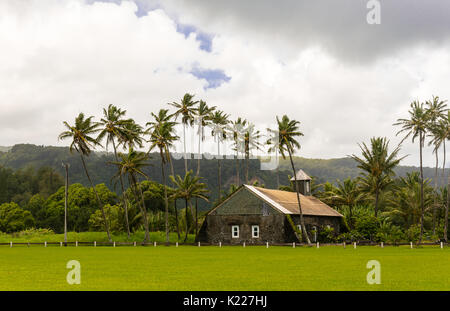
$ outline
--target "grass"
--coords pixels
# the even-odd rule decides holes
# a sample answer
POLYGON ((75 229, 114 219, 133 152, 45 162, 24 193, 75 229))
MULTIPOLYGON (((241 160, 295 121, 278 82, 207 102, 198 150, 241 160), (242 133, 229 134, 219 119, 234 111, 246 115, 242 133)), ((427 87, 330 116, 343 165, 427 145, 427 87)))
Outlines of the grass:
MULTIPOLYGON (((25 231, 20 233, 10 234, 0 233, 0 243, 8 243, 12 241, 14 243, 24 243, 28 242, 32 243, 57 242, 64 241, 64 234, 53 234, 55 233, 44 234, 41 232, 25 231)), ((104 232, 68 232, 68 242, 91 242, 95 241, 100 242, 108 242, 107 234, 104 232)), ((135 232, 128 238, 126 233, 112 234, 112 240, 118 242, 135 242, 133 241, 142 242, 144 239, 144 232, 135 232)), ((165 232, 150 232, 150 238, 151 242, 164 243, 166 238, 165 232)), ((171 232, 169 236, 170 242, 174 243, 178 241, 178 238, 176 233, 171 232)), ((192 244, 194 241, 194 235, 189 235, 187 242, 192 244)), ((184 234, 182 234, 180 242, 184 240, 184 234)))
POLYGON ((407 247, 358 247, 357 249, 332 246, 318 248, 298 247, 251 247, 225 246, 221 248, 214 246, 197 247, 193 246, 123 247, 67 247, 19 246, 11 248, 7 246, 0 246, 0 290, 181 290, 185 291, 198 290, 450 290, 450 248, 441 249, 434 246, 411 249, 407 247), (365 277, 369 271, 366 267, 367 261, 375 259, 381 263, 381 285, 368 285, 365 277), (78 260, 81 265, 81 285, 67 285, 66 278, 68 271, 65 264, 70 260, 78 260))

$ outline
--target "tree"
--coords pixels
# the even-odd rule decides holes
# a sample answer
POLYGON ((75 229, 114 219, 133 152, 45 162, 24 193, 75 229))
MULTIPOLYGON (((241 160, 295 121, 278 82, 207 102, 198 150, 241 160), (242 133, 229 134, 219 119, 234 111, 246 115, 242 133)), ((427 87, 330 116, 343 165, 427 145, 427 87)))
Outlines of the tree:
POLYGON ((370 148, 364 143, 358 144, 362 153, 362 157, 359 157, 353 154, 351 157, 358 163, 358 167, 364 172, 362 180, 365 187, 368 191, 374 194, 375 198, 375 217, 378 217, 379 201, 379 194, 389 185, 390 177, 394 175, 394 169, 404 157, 400 158, 397 158, 400 148, 398 145, 389 155, 389 141, 385 138, 377 137, 379 138, 372 137, 370 143, 371 143, 370 148))
POLYGON ((149 177, 143 172, 143 168, 149 165, 147 161, 149 156, 143 152, 137 152, 132 149, 126 154, 119 153, 120 161, 112 162, 110 163, 117 166, 117 171, 113 178, 118 178, 122 175, 123 176, 128 175, 129 181, 133 188, 133 191, 137 199, 140 195, 140 207, 142 215, 144 220, 145 236, 144 242, 148 242, 150 239, 148 221, 147 213, 142 191, 141 187, 138 187, 137 182, 138 175, 147 178, 149 177))
POLYGON ((221 203, 221 165, 220 144, 223 140, 227 138, 226 126, 229 122, 229 115, 220 110, 216 110, 211 116, 211 125, 212 129, 211 134, 217 142, 217 148, 218 154, 217 153, 218 167, 218 202, 221 203))
POLYGON ((0 206, 0 232, 7 232, 5 233, 17 232, 25 229, 30 228, 34 225, 34 219, 31 213, 20 208, 16 203, 12 202, 13 203, 5 203, 0 206))
MULTIPOLYGON (((295 185, 297 185, 297 181, 296 172, 292 156, 295 150, 300 148, 300 145, 296 138, 304 134, 299 130, 299 126, 300 122, 295 120, 290 120, 287 115, 283 115, 281 121, 277 116, 276 118, 278 126, 278 130, 268 129, 268 131, 273 133, 277 135, 278 137, 279 150, 284 160, 286 157, 286 151, 288 154, 289 158, 294 177, 295 185)), ((302 210, 299 190, 297 186, 295 186, 297 197, 298 204, 299 208, 300 222, 302 229, 302 234, 307 243, 311 244, 309 237, 307 233, 302 210)))
MULTIPOLYGON (((209 192, 207 189, 206 184, 199 182, 202 178, 194 175, 192 169, 182 178, 179 174, 175 177, 171 176, 170 177, 172 181, 175 186, 175 191, 173 195, 175 197, 180 198, 185 200, 186 216, 186 230, 184 242, 186 242, 189 230, 188 225, 188 207, 190 207, 192 213, 192 207, 190 203, 192 198, 198 198, 203 200, 208 201, 208 197, 205 195, 209 192)), ((198 225, 196 222, 195 235, 197 239, 198 225)))
POLYGON ((86 118, 82 112, 76 118, 73 126, 69 125, 65 120, 63 123, 67 130, 63 132, 59 135, 59 140, 70 139, 72 140, 69 149, 71 153, 75 149, 80 155, 85 173, 94 192, 97 199, 97 202, 101 210, 109 242, 112 241, 110 232, 103 205, 97 193, 88 171, 85 161, 85 157, 91 153, 91 149, 95 148, 95 146, 101 146, 97 139, 90 136, 99 132, 100 123, 92 122, 93 116, 86 118))
MULTIPOLYGON (((433 152, 435 155, 436 164, 435 165, 434 190, 437 193, 438 183, 438 152, 441 146, 442 142, 440 138, 443 130, 440 126, 441 121, 445 116, 445 112, 449 110, 446 107, 445 101, 441 101, 438 96, 433 96, 432 101, 426 101, 427 110, 428 116, 429 114, 428 127, 429 135, 431 139, 428 145, 433 145, 433 152)), ((437 196, 436 194, 433 210, 433 234, 435 234, 436 222, 437 196)))
MULTIPOLYGON (((174 133, 174 127, 175 123, 167 120, 161 121, 161 118, 152 113, 152 116, 155 118, 156 122, 147 123, 150 127, 146 132, 151 135, 149 141, 151 144, 149 151, 150 152, 155 149, 159 149, 159 152, 161 160, 161 170, 164 188, 165 210, 166 241, 167 245, 169 242, 169 212, 166 181, 165 168, 166 163, 170 161, 170 154, 169 149, 178 138, 174 133)), ((167 115, 167 110, 161 109, 158 115, 161 117, 167 115)))
MULTIPOLYGON (((126 127, 128 123, 129 125, 132 121, 129 119, 124 119, 126 112, 125 110, 122 110, 111 104, 110 104, 106 110, 104 107, 103 112, 104 116, 100 122, 101 126, 103 127, 98 136, 96 140, 100 142, 106 137, 106 150, 110 142, 112 144, 115 158, 115 162, 119 162, 117 151, 115 139, 124 140, 129 133, 128 133, 131 129, 126 127)), ((128 215, 128 206, 127 199, 125 196, 125 189, 122 175, 120 175, 119 178, 122 194, 122 199, 125 211, 125 219, 127 230, 127 234, 130 238, 130 233, 128 215)))
POLYGON ((239 117, 234 121, 230 121, 231 125, 228 127, 228 131, 229 131, 232 137, 234 146, 233 148, 236 153, 236 160, 235 158, 236 166, 236 185, 241 185, 240 178, 240 173, 239 158, 240 154, 244 154, 245 152, 244 135, 245 127, 248 121, 239 117))
POLYGON ((342 182, 338 180, 336 187, 332 187, 332 190, 325 194, 328 198, 338 206, 347 206, 349 209, 349 225, 350 229, 353 229, 353 208, 364 200, 364 195, 358 185, 358 181, 347 178, 342 182))
POLYGON ((193 99, 195 95, 186 93, 182 99, 179 103, 174 102, 169 104, 177 109, 174 114, 176 118, 181 115, 182 122, 183 126, 183 148, 184 154, 185 170, 186 174, 188 170, 187 160, 186 147, 186 126, 188 125, 192 126, 194 119, 194 115, 197 109, 195 107, 199 101, 194 101, 193 99))
POLYGON ((411 103, 409 112, 410 118, 408 119, 398 119, 394 125, 401 126, 401 130, 395 135, 398 135, 402 133, 407 133, 402 140, 402 142, 408 138, 408 137, 412 136, 412 140, 413 144, 417 137, 419 141, 420 159, 420 174, 421 196, 421 208, 422 212, 421 223, 421 231, 420 233, 419 244, 422 240, 424 227, 423 229, 424 206, 423 193, 424 182, 423 181, 423 167, 422 152, 425 140, 425 136, 428 128, 429 117, 429 113, 424 107, 423 103, 419 103, 417 100, 411 103))
POLYGON ((214 106, 210 107, 202 100, 200 100, 199 103, 197 110, 196 108, 195 117, 196 121, 198 125, 197 133, 199 137, 198 150, 198 160, 197 167, 196 176, 199 176, 200 172, 201 147, 201 143, 205 140, 205 134, 204 129, 210 124, 211 120, 211 116, 214 111, 217 108, 214 106))
POLYGON ((246 163, 245 176, 247 185, 249 182, 248 174, 249 168, 249 162, 250 154, 253 149, 260 149, 260 144, 258 140, 261 138, 261 134, 260 134, 259 130, 255 130, 255 128, 254 124, 250 123, 249 123, 244 132, 244 148, 246 163))

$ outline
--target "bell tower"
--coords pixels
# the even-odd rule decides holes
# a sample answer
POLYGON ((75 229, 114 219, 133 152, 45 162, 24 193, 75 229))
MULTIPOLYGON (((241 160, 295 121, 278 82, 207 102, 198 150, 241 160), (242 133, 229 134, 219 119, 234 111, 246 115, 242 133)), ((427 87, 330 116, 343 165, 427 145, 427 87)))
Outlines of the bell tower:
POLYGON ((299 170, 298 170, 296 174, 297 184, 295 183, 295 179, 293 176, 290 180, 295 191, 298 186, 299 191, 302 195, 309 196, 311 195, 311 177, 310 177, 301 169, 299 170))

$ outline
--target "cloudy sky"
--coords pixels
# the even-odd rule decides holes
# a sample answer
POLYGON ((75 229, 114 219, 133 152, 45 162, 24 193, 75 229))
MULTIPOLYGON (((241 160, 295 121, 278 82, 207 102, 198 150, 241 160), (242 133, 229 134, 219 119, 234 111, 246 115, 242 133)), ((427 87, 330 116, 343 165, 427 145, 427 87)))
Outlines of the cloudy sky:
MULTIPOLYGON (((103 107, 114 104, 126 109, 130 117, 143 124, 149 121, 151 112, 167 106, 167 102, 179 101, 185 92, 189 92, 230 114, 232 119, 241 116, 263 127, 273 124, 275 116, 285 114, 300 121, 303 133, 301 156, 316 158, 335 158, 358 152, 357 142, 367 141, 373 136, 387 136, 393 145, 400 142, 393 124, 397 118, 406 117, 410 102, 414 100, 426 101, 434 95, 450 100, 450 2, 437 0, 381 0, 381 25, 367 24, 367 0, 316 1, 219 0, 197 1, 169 0, 102 1, 80 0, 1 0, 0 8, 0 146, 27 143, 46 145, 66 145, 56 139, 63 129, 62 120, 72 121, 79 112, 99 116, 103 107)), ((418 162, 418 147, 408 142, 402 147, 402 153, 411 155, 402 163, 412 165, 418 162)), ((425 165, 434 166, 431 150, 426 149, 425 165)))

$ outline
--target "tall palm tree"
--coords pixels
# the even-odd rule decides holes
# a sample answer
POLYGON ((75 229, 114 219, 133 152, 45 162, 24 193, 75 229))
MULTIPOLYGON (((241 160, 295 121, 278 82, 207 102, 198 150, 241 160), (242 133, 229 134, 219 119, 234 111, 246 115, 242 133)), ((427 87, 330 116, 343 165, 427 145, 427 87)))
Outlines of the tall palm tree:
POLYGON ((423 186, 424 188, 423 171, 423 156, 422 152, 425 140, 425 136, 428 128, 429 113, 424 107, 423 103, 419 103, 418 101, 411 102, 409 113, 410 116, 409 119, 398 119, 394 125, 401 126, 401 130, 396 134, 407 133, 402 140, 402 142, 408 138, 408 137, 412 136, 412 140, 413 144, 417 137, 419 141, 420 159, 420 174, 421 196, 421 208, 422 212, 421 223, 421 230, 420 234, 419 243, 422 241, 423 233, 424 211, 423 186))
POLYGON ((122 146, 124 150, 128 149, 129 151, 134 149, 143 147, 143 136, 144 132, 142 126, 134 122, 131 118, 127 123, 124 124, 124 129, 123 136, 117 136, 118 142, 118 147, 122 146))
POLYGON ((365 173, 363 180, 365 183, 367 189, 375 195, 375 217, 378 217, 379 203, 379 195, 390 183, 390 177, 394 175, 394 169, 405 157, 397 158, 398 154, 400 150, 400 146, 397 146, 389 155, 389 141, 385 138, 378 137, 378 138, 373 137, 370 142, 371 142, 370 148, 364 143, 358 144, 362 153, 362 157, 359 157, 353 154, 351 157, 358 163, 358 167, 365 173))
MULTIPOLYGON (((116 163, 119 161, 117 151, 116 143, 116 139, 122 139, 126 137, 128 133, 127 124, 132 122, 130 119, 124 119, 126 112, 125 110, 122 110, 111 104, 110 104, 106 110, 104 107, 103 111, 104 117, 100 121, 102 128, 96 140, 100 142, 106 137, 106 147, 108 150, 108 145, 111 143, 113 147, 114 154, 116 163)), ((125 189, 122 175, 120 175, 119 178, 122 194, 122 198, 124 206, 125 214, 125 219, 128 237, 130 237, 130 232, 128 214, 128 204, 125 192, 125 189)))
POLYGON ((221 161, 220 148, 220 144, 223 140, 227 138, 227 133, 226 129, 229 122, 229 115, 220 110, 216 110, 211 116, 211 125, 212 129, 211 134, 217 142, 217 147, 218 155, 217 153, 218 167, 218 202, 221 202, 221 161))
POLYGON ((233 149, 236 153, 236 160, 235 158, 236 166, 236 185, 241 185, 240 178, 240 171, 239 160, 240 154, 245 154, 245 149, 244 138, 245 128, 247 124, 247 120, 240 117, 238 117, 235 121, 231 121, 228 130, 232 137, 234 146, 233 149))
POLYGON ((249 162, 250 154, 253 149, 260 149, 261 144, 260 144, 259 140, 261 137, 260 131, 259 130, 255 130, 255 128, 254 124, 250 123, 249 123, 247 127, 245 128, 244 137, 244 148, 246 163, 245 176, 247 185, 249 182, 248 174, 249 168, 249 162))
POLYGON ((84 170, 95 195, 98 204, 101 210, 107 235, 110 242, 112 241, 109 227, 103 205, 98 194, 90 176, 85 161, 85 157, 90 155, 92 149, 96 146, 101 146, 100 143, 91 135, 97 134, 100 130, 100 124, 93 122, 93 116, 86 118, 82 112, 76 118, 73 126, 65 121, 63 123, 67 130, 58 135, 60 140, 68 139, 72 139, 69 149, 71 153, 75 150, 80 154, 81 159, 84 170))
POLYGON ((167 110, 161 109, 158 114, 158 116, 152 113, 153 118, 157 121, 147 123, 147 125, 151 127, 146 131, 150 136, 149 142, 151 143, 149 151, 150 152, 155 149, 159 149, 160 156, 161 160, 161 170, 164 188, 165 210, 166 243, 169 244, 169 212, 167 190, 165 168, 166 163, 170 162, 170 153, 169 149, 178 138, 174 133, 174 128, 175 122, 169 121, 166 119, 161 120, 159 117, 167 115, 167 110))
POLYGON ((196 105, 199 103, 193 99, 195 95, 186 93, 182 99, 179 103, 174 102, 168 104, 176 108, 176 110, 174 114, 176 118, 181 115, 181 119, 183 126, 183 149, 184 153, 185 171, 187 174, 188 168, 187 162, 186 145, 186 129, 187 125, 192 126, 194 119, 194 115, 196 111, 196 105))
MULTIPOLYGON (((279 149, 281 154, 284 160, 286 157, 286 152, 288 153, 294 177, 295 185, 297 185, 297 176, 293 160, 293 154, 295 150, 300 148, 300 145, 296 138, 304 134, 299 130, 299 126, 300 122, 295 120, 290 120, 287 115, 283 115, 281 121, 278 116, 276 118, 278 126, 278 130, 268 129, 269 132, 275 133, 278 137, 279 149)), ((297 197, 298 204, 299 208, 300 222, 302 229, 302 234, 307 243, 310 244, 310 240, 306 230, 300 198, 299 187, 295 186, 297 197)))
MULTIPOLYGON (((170 177, 175 186, 175 192, 174 196, 185 200, 186 220, 186 229, 184 242, 188 241, 187 240, 189 230, 188 225, 188 208, 190 207, 192 213, 191 199, 194 198, 202 199, 208 202, 208 197, 205 195, 209 192, 207 188, 206 184, 199 182, 203 178, 194 175, 191 169, 183 178, 179 175, 170 177)), ((198 229, 196 223, 195 235, 197 239, 198 229)))
MULTIPOLYGON (((146 125, 150 127, 146 130, 146 133, 151 133, 155 129, 159 127, 166 126, 172 126, 172 127, 176 126, 177 122, 171 120, 174 118, 174 114, 169 114, 169 109, 160 109, 157 116, 152 113, 151 115, 155 121, 149 121, 146 125)), ((174 203, 174 208, 176 221, 176 225, 178 238, 180 238, 180 234, 178 214, 177 205, 177 201, 175 198, 174 203)), ((170 146, 167 152, 167 162, 170 164, 171 174, 173 177, 175 174, 172 158, 170 152, 170 146)))
POLYGON ((433 209, 433 234, 435 234, 436 222, 436 213, 438 202, 437 203, 438 175, 438 168, 439 164, 438 159, 438 152, 441 146, 441 140, 435 138, 439 136, 439 124, 441 119, 445 117, 445 112, 448 110, 445 101, 440 100, 438 96, 433 96, 432 100, 426 101, 426 106, 427 112, 429 116, 428 125, 428 131, 432 134, 428 135, 432 138, 431 139, 428 145, 433 145, 433 152, 435 155, 436 164, 435 165, 434 190, 436 194, 435 197, 435 201, 433 209))
POLYGON ((148 175, 143 172, 143 168, 149 165, 148 160, 148 156, 145 152, 140 152, 130 149, 128 153, 126 154, 119 153, 118 155, 120 159, 119 161, 111 162, 110 163, 117 166, 117 171, 113 178, 120 178, 120 176, 127 176, 136 198, 140 197, 140 201, 139 199, 135 200, 137 201, 140 208, 144 221, 145 237, 144 242, 150 242, 149 227, 148 222, 147 211, 143 194, 142 189, 138 184, 138 175, 148 179, 148 175))
POLYGON ((362 202, 364 198, 364 194, 359 187, 357 180, 352 180, 351 178, 347 178, 342 182, 338 180, 336 187, 332 187, 332 190, 326 193, 325 195, 338 206, 347 206, 349 210, 349 220, 348 224, 351 230, 353 227, 353 208, 357 205, 362 202))
POLYGON ((197 133, 199 137, 198 150, 198 160, 197 167, 196 176, 199 176, 200 172, 201 147, 201 143, 205 140, 205 134, 204 129, 210 124, 211 120, 211 116, 216 108, 216 106, 209 107, 204 100, 200 100, 198 107, 195 112, 195 118, 198 125, 197 133))

